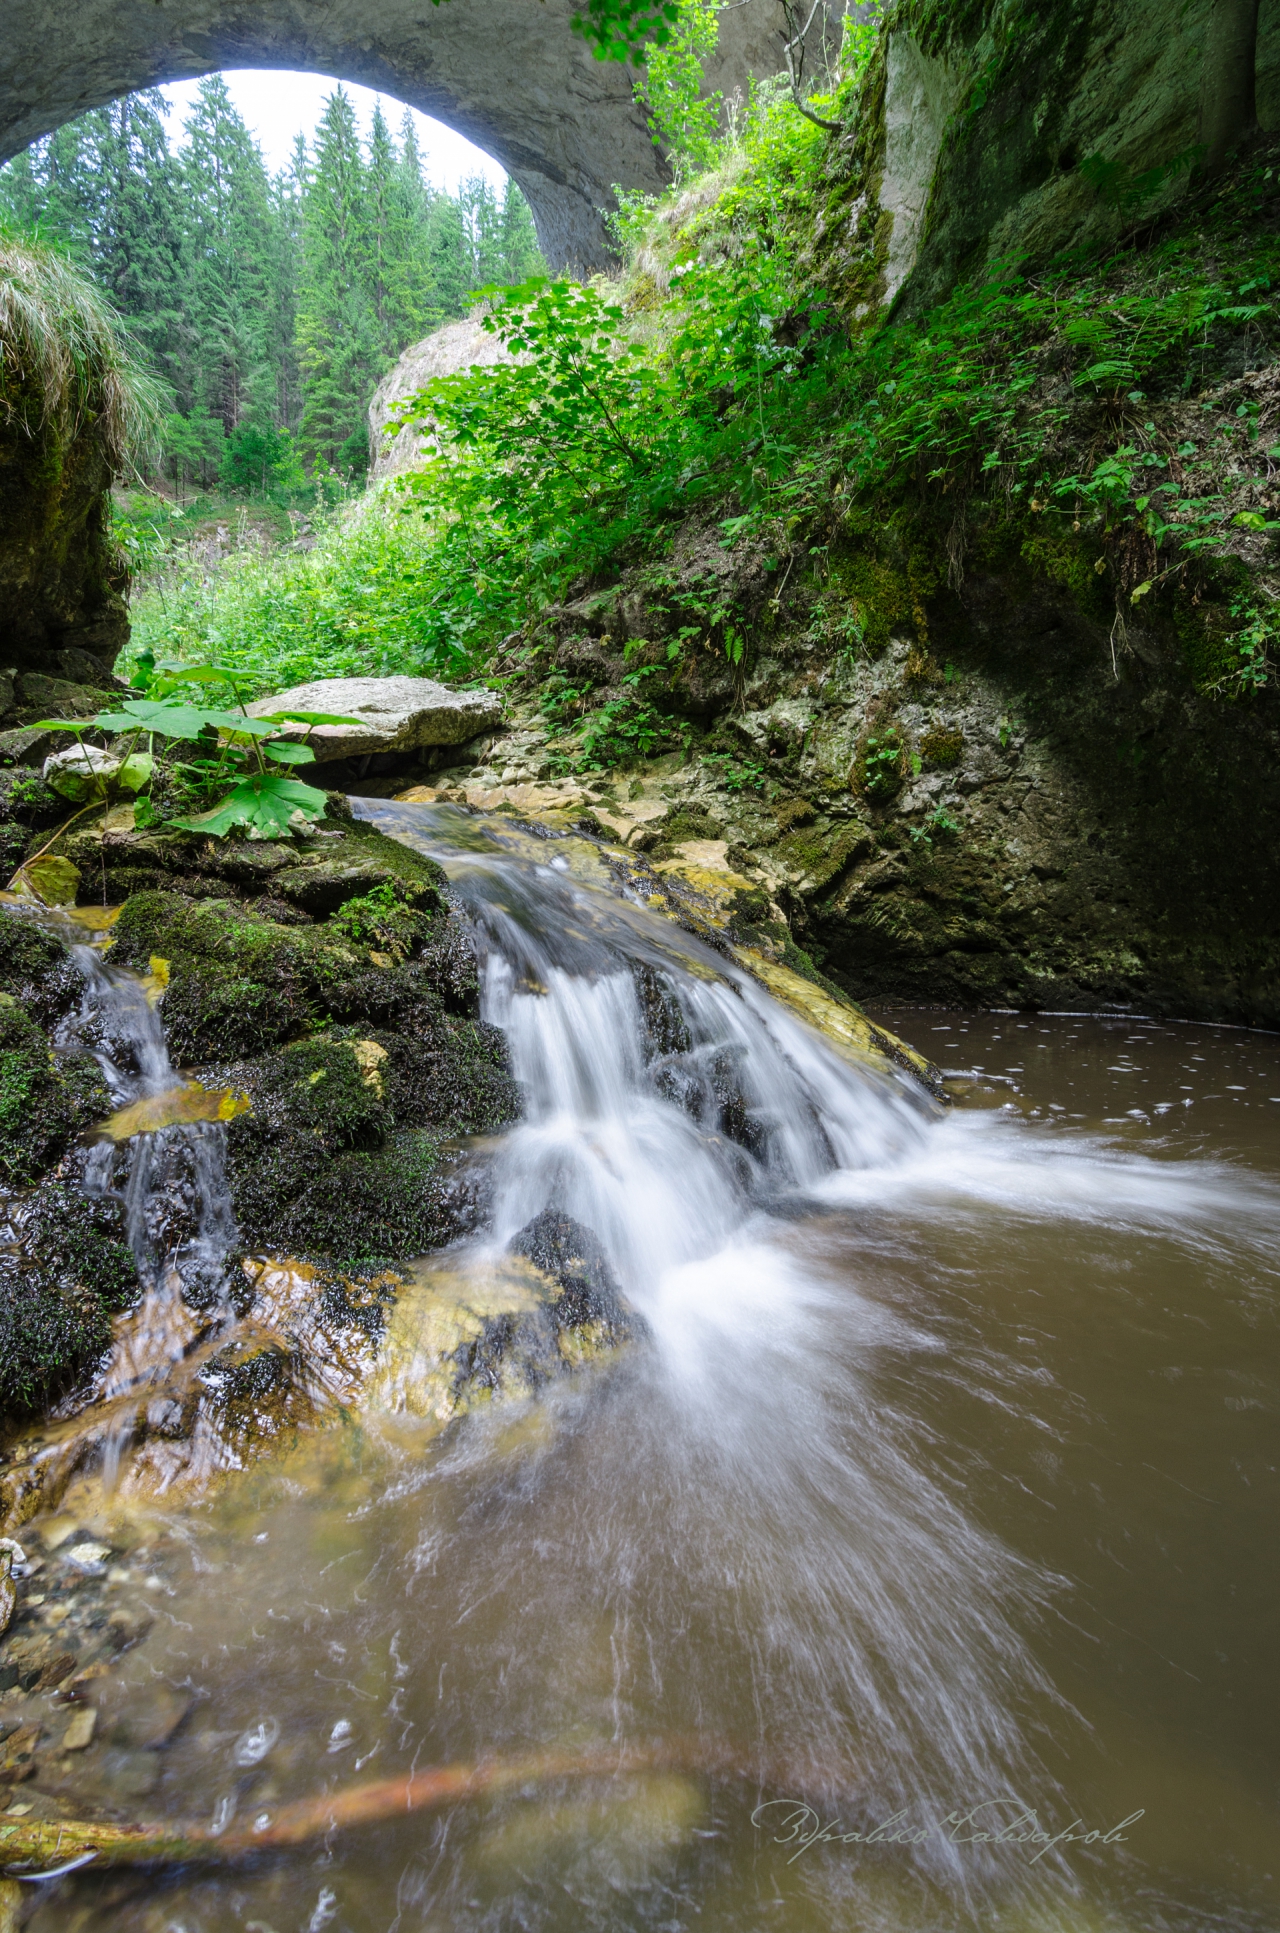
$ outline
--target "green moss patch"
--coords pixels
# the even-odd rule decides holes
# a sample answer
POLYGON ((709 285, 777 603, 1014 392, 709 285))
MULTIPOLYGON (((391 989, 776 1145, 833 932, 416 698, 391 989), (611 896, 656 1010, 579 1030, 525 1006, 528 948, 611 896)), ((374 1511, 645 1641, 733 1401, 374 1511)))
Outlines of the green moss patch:
POLYGON ((186 1065, 238 1060, 270 1051, 330 1023, 364 1023, 429 1035, 440 1013, 474 1013, 478 995, 475 958, 462 925, 442 906, 427 912, 399 900, 390 911, 379 902, 370 913, 359 900, 351 921, 364 933, 381 917, 392 923, 395 953, 356 943, 337 919, 320 926, 285 925, 227 901, 193 901, 177 893, 136 894, 125 906, 116 927, 115 960, 142 970, 154 954, 169 960, 172 972, 164 1006, 166 1034, 175 1063, 186 1065))
POLYGON ((386 1267, 460 1237, 478 1224, 477 1200, 433 1136, 412 1131, 396 1135, 381 1150, 352 1152, 330 1159, 317 1140, 309 1144, 300 1136, 265 1142, 255 1139, 250 1124, 237 1122, 230 1132, 229 1169, 235 1214, 248 1246, 282 1250, 361 1272, 386 1267))
POLYGON ((61 1156, 75 1128, 75 1111, 44 1034, 12 999, 0 1008, 0 1180, 12 1186, 33 1183, 61 1156))
POLYGON ((77 1004, 83 989, 83 980, 71 962, 67 948, 57 939, 39 929, 30 918, 0 910, 0 990, 31 1010, 43 1025, 50 1025, 77 1004))
POLYGON ((952 767, 959 763, 963 750, 964 742, 963 733, 957 728, 934 726, 920 740, 921 757, 929 764, 940 767, 952 767))
POLYGON ((111 1315, 131 1304, 139 1290, 132 1256, 122 1237, 121 1213, 115 1201, 87 1198, 69 1186, 52 1182, 39 1191, 23 1217, 21 1253, 0 1259, 0 1414, 16 1416, 34 1411, 72 1383, 102 1355, 111 1340, 111 1315))

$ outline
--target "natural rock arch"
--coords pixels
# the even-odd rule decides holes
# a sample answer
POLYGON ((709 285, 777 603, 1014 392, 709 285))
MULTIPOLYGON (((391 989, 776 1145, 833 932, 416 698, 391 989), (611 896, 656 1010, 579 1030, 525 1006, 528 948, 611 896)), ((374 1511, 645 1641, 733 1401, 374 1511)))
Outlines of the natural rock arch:
MULTIPOLYGON (((380 90, 444 122, 493 155, 516 180, 530 201, 544 253, 555 268, 591 269, 608 258, 604 217, 614 184, 652 191, 664 186, 668 174, 632 95, 630 69, 596 59, 569 27, 572 0, 278 0, 61 0, 53 19, 46 0, 7 0, 0 85, 0 159, 9 158, 40 136, 97 105, 145 87, 229 68, 295 69, 330 74, 380 90)), ((781 65, 781 0, 749 0, 721 15, 721 49, 708 74, 708 85, 730 94, 781 65)))

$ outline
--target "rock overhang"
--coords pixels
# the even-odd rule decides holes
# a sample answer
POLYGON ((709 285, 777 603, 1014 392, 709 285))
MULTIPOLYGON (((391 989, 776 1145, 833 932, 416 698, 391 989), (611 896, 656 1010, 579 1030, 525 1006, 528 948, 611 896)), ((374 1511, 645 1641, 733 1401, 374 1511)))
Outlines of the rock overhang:
MULTIPOLYGON (((52 33, 48 9, 34 0, 10 0, 5 10, 5 58, 0 70, 0 160, 89 109, 139 89, 230 67, 313 71, 371 87, 442 121, 494 156, 519 184, 532 208, 543 252, 555 270, 591 271, 611 259, 606 223, 615 185, 656 193, 668 184, 669 172, 633 93, 633 69, 594 57, 583 39, 570 31, 573 0, 463 0, 425 7, 420 0, 132 0, 63 0, 52 33)), ((751 7, 723 14, 720 49, 708 68, 707 87, 730 97, 781 65, 781 0, 755 0, 751 7)))

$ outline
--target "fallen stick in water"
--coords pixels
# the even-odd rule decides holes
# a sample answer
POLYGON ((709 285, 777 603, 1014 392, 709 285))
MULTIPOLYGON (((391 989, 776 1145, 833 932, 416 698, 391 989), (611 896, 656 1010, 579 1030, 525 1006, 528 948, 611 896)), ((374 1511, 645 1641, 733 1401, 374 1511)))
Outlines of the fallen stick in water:
POLYGON ((603 1747, 581 1752, 549 1751, 449 1765, 310 1798, 257 1814, 251 1825, 233 1828, 187 1821, 129 1825, 69 1820, 29 1821, 0 1817, 0 1868, 15 1878, 37 1879, 93 1861, 94 1866, 232 1862, 255 1853, 297 1847, 332 1831, 369 1824, 531 1784, 675 1769, 754 1779, 750 1755, 721 1744, 676 1739, 635 1747, 603 1747))

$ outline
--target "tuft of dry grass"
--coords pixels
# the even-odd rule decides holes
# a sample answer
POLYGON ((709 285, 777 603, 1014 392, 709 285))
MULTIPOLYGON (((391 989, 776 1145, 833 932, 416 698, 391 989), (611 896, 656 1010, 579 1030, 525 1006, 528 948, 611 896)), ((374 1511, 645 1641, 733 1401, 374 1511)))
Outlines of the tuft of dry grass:
POLYGON ((141 366, 122 320, 84 272, 53 247, 34 236, 0 231, 0 425, 19 421, 29 436, 51 431, 67 442, 90 427, 98 434, 113 471, 123 471, 130 457, 155 442, 164 408, 162 387, 141 366))

